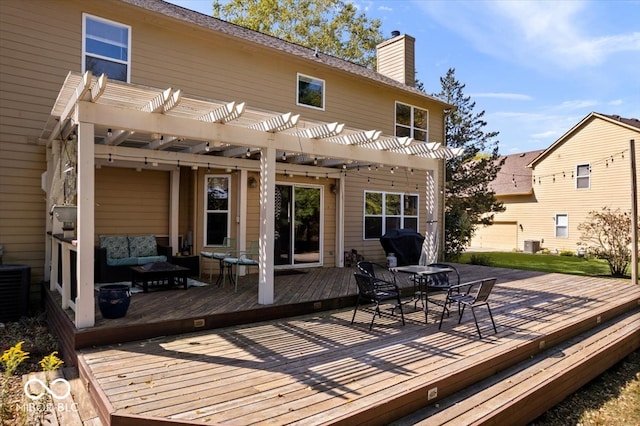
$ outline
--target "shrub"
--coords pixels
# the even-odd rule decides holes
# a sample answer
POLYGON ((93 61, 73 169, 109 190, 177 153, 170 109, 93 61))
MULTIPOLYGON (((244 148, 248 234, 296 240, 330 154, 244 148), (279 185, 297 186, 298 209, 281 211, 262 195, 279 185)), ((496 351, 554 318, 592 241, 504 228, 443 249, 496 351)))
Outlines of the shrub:
POLYGON ((631 259, 631 214, 618 209, 613 210, 605 206, 601 211, 590 211, 587 221, 579 224, 577 229, 582 233, 579 247, 585 249, 587 254, 608 261, 611 275, 615 277, 623 277, 631 259))
POLYGON ((565 256, 570 257, 574 256, 574 252, 570 250, 561 250, 559 254, 561 256, 565 256))

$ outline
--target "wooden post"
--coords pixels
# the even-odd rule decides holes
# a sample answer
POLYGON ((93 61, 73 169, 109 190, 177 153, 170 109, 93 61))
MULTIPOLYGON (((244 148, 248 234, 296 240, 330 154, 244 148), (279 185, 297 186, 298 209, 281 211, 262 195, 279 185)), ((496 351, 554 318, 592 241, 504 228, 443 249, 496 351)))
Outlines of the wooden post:
POLYGON ((637 178, 635 148, 635 139, 630 139, 631 184, 632 198, 631 202, 632 230, 632 240, 631 277, 632 283, 638 285, 638 217, 637 194, 637 178))

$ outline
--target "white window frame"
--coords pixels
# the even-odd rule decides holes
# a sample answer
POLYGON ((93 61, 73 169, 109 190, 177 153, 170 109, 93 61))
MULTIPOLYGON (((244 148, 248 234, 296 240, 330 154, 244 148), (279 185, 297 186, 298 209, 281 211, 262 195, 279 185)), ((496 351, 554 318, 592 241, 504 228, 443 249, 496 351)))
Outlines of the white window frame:
POLYGON ((396 101, 394 104, 394 132, 395 136, 399 136, 397 130, 398 127, 402 127, 409 130, 409 136, 413 138, 419 142, 425 142, 425 143, 429 141, 429 110, 424 108, 402 102, 396 101), (398 105, 401 105, 410 108, 410 123, 409 125, 398 123, 398 117, 397 113, 398 105), (426 128, 423 129, 415 126, 415 111, 417 110, 424 111, 426 115, 426 128), (425 140, 418 139, 414 137, 416 129, 417 130, 425 133, 425 140))
POLYGON ((301 73, 297 73, 296 84, 296 103, 297 105, 318 110, 324 111, 325 109, 326 88, 326 84, 325 80, 315 77, 301 73), (300 82, 301 78, 308 79, 312 82, 316 82, 321 85, 322 95, 322 104, 320 108, 316 106, 303 103, 300 102, 300 82))
POLYGON ((576 179, 575 181, 576 189, 581 190, 590 189, 590 181, 591 167, 589 163, 583 164, 576 164, 576 179), (577 182, 587 180, 587 187, 580 187, 577 182), (580 175, 580 170, 586 170, 586 175, 580 175))
POLYGON ((126 66, 126 82, 129 83, 131 74, 131 53, 132 27, 128 25, 85 13, 83 13, 82 30, 82 73, 86 72, 86 60, 87 56, 94 57, 99 59, 116 63, 123 64, 126 66), (126 28, 128 37, 127 44, 127 59, 124 61, 118 58, 103 56, 93 53, 87 53, 86 48, 87 34, 86 30, 87 24, 87 19, 98 21, 115 27, 126 28))
POLYGON ((363 207, 362 238, 366 241, 376 240, 381 237, 375 237, 367 238, 366 233, 366 219, 369 217, 380 217, 382 223, 381 236, 385 235, 387 231, 386 226, 386 218, 397 217, 400 219, 400 229, 405 229, 405 220, 409 218, 416 218, 416 232, 419 232, 420 220, 419 222, 420 212, 420 196, 416 193, 410 193, 390 191, 374 190, 365 190, 363 194, 363 207), (366 214, 366 206, 367 194, 376 193, 382 194, 382 215, 366 214), (386 201, 387 195, 399 195, 401 198, 400 206, 401 210, 399 215, 386 215, 386 201), (405 214, 405 197, 416 197, 416 215, 411 215, 405 214))
POLYGON ((231 224, 231 208, 232 204, 231 183, 231 174, 206 174, 204 178, 203 201, 204 199, 203 208, 204 213, 203 220, 203 246, 208 247, 221 247, 223 244, 208 244, 207 238, 208 232, 208 213, 227 213, 226 236, 230 236, 231 224), (210 178, 227 178, 227 210, 208 210, 208 183, 210 178))
POLYGON ((554 220, 554 234, 556 238, 569 238, 569 218, 567 213, 556 213, 554 220), (566 230, 566 235, 560 235, 559 230, 562 229, 566 230), (565 218, 566 224, 559 224, 561 218, 565 218))

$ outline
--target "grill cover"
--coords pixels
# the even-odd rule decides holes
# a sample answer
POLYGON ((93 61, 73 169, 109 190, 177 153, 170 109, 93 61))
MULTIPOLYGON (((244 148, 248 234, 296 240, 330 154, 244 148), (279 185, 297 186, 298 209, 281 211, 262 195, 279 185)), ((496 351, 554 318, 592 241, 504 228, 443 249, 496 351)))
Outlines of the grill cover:
POLYGON ((413 265, 419 264, 424 236, 414 231, 402 229, 395 229, 388 232, 380 238, 380 242, 386 254, 394 253, 398 262, 398 266, 413 265))

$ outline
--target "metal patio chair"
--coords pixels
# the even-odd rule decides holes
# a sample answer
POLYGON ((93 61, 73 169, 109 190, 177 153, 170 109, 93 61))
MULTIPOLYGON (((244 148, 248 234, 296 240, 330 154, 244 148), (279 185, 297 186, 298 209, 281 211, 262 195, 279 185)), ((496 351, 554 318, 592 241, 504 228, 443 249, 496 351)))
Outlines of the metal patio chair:
POLYGON ((380 279, 397 284, 396 278, 396 274, 388 269, 385 265, 368 261, 359 261, 356 266, 359 273, 371 276, 371 277, 380 279))
POLYGON ((440 321, 439 330, 441 328, 445 312, 447 310, 446 305, 452 303, 457 303, 459 310, 459 317, 458 324, 460 324, 464 311, 465 307, 470 306, 479 336, 482 337, 475 312, 475 308, 479 306, 486 306, 495 332, 497 334, 497 330, 488 301, 489 297, 497 279, 495 278, 488 278, 480 280, 450 287, 447 294, 440 321))
POLYGON ((361 308, 361 310, 368 311, 372 311, 373 315, 368 329, 371 330, 377 314, 380 318, 383 315, 380 309, 380 305, 391 300, 395 302, 390 314, 384 314, 395 317, 395 309, 399 309, 402 322, 405 326, 405 322, 400 295, 400 291, 398 287, 395 283, 376 278, 370 275, 355 272, 354 274, 358 288, 358 296, 351 323, 353 325, 358 308, 364 303, 369 302, 375 305, 373 309, 369 308, 361 308))
POLYGON ((222 260, 227 270, 227 274, 229 281, 233 283, 235 287, 235 291, 237 292, 238 281, 240 268, 242 266, 248 267, 254 266, 258 267, 259 263, 258 259, 259 253, 259 241, 251 241, 250 244, 249 249, 245 251, 239 251, 236 257, 226 257, 222 260), (233 266, 236 265, 235 276, 233 273, 233 266))
POLYGON ((228 237, 224 237, 222 245, 216 248, 216 252, 202 251, 200 252, 200 256, 204 259, 208 259, 209 262, 203 262, 203 273, 204 271, 204 265, 208 263, 209 267, 209 282, 212 282, 212 278, 214 267, 214 260, 218 260, 219 264, 219 274, 215 284, 219 286, 223 283, 224 269, 223 259, 227 257, 231 257, 235 252, 235 238, 228 237))

